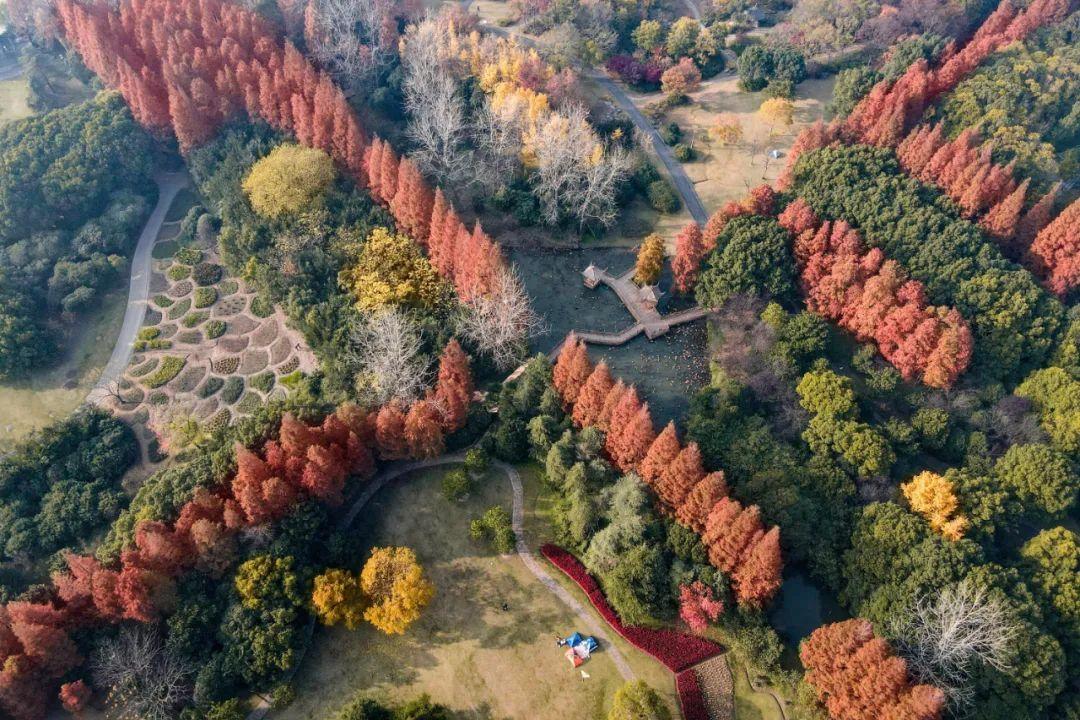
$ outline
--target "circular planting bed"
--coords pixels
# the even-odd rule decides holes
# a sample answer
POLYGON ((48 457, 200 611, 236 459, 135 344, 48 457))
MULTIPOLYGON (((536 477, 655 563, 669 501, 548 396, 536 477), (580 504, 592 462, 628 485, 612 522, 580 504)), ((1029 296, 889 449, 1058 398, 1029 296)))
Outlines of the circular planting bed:
POLYGON ((186 296, 191 293, 193 286, 190 280, 185 280, 174 285, 169 289, 168 294, 174 298, 180 298, 186 296))
POLYGON ((246 302, 246 298, 239 296, 233 296, 222 299, 214 309, 214 315, 221 317, 233 316, 240 312, 244 309, 246 302))
POLYGON ((262 371, 267 367, 269 360, 269 354, 264 350, 256 350, 250 349, 243 354, 239 369, 240 374, 247 376, 262 371))
POLYGON ((207 373, 206 368, 199 366, 192 366, 184 370, 174 381, 170 383, 170 387, 178 392, 192 392, 207 373))
POLYGON ((182 317, 187 314, 191 307, 191 298, 185 298, 174 305, 165 313, 169 320, 178 320, 182 317))
POLYGON ((277 321, 273 318, 264 323, 250 335, 252 347, 260 348, 267 347, 278 338, 279 332, 277 321))

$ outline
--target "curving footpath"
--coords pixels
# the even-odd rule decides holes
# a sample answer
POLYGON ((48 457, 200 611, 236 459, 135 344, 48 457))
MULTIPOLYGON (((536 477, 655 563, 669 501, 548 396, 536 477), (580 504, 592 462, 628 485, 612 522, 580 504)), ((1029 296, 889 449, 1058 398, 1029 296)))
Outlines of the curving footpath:
MULTIPOLYGON (((579 621, 595 636, 604 643, 604 651, 612 660, 620 674, 625 680, 633 680, 636 676, 619 649, 613 643, 602 625, 562 586, 557 583, 537 561, 524 540, 524 515, 522 481, 516 469, 504 463, 496 461, 492 465, 505 473, 510 482, 512 493, 512 525, 516 538, 515 552, 528 570, 561 601, 578 616, 579 621)), ((409 462, 389 466, 364 487, 337 524, 338 531, 347 529, 371 499, 390 481, 415 471, 444 465, 459 464, 465 460, 462 452, 436 458, 409 462)), ((308 650, 315 629, 316 619, 312 617, 305 628, 302 643, 292 667, 282 679, 285 684, 293 680, 308 650)), ((267 699, 260 697, 256 707, 248 713, 246 720, 263 720, 270 712, 271 708, 267 699)))
POLYGON ((109 386, 119 381, 131 358, 133 345, 146 313, 152 270, 152 250, 169 208, 179 191, 188 184, 188 176, 182 173, 157 173, 154 178, 159 190, 157 202, 141 233, 132 259, 128 299, 122 327, 110 357, 94 387, 87 396, 86 402, 97 404, 109 397, 109 386))

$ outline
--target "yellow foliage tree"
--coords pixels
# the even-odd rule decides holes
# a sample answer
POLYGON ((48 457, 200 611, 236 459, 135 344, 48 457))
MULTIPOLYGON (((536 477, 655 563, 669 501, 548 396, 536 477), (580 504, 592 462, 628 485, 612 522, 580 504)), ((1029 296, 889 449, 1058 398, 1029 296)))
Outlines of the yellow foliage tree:
POLYGON ((330 569, 315 578, 312 596, 312 603, 317 616, 324 625, 332 626, 341 623, 351 630, 356 629, 362 621, 367 603, 361 587, 359 577, 343 569, 330 569))
POLYGON ((955 541, 960 539, 969 527, 969 520, 962 514, 956 514, 959 507, 959 502, 952 482, 942 476, 930 471, 923 471, 915 476, 907 483, 902 485, 901 489, 912 510, 926 518, 932 529, 948 539, 955 541))
POLYGON ((360 580, 361 587, 370 603, 364 612, 364 618, 377 628, 387 634, 403 634, 408 627, 419 618, 422 612, 434 597, 435 586, 427 580, 413 550, 407 547, 374 548, 371 556, 362 569, 360 580))
POLYGON ((723 113, 717 117, 716 121, 710 131, 721 146, 728 146, 737 144, 743 139, 743 128, 737 117, 730 113, 723 113))
POLYGON ((254 164, 243 182, 243 188, 254 210, 263 217, 273 219, 296 213, 310 206, 313 201, 324 192, 333 180, 335 172, 331 158, 322 150, 304 147, 296 144, 282 144, 254 164))
POLYGON ((771 98, 764 101, 761 105, 758 112, 764 121, 770 125, 770 134, 773 128, 778 125, 785 127, 791 126, 793 122, 794 106, 791 101, 783 98, 771 98))
POLYGON ((655 284, 662 272, 665 255, 664 241, 662 237, 654 233, 646 237, 639 249, 635 267, 634 281, 640 285, 648 285, 655 284))
POLYGON ((438 303, 445 297, 446 287, 428 260, 422 255, 418 246, 407 236, 393 233, 382 227, 376 227, 360 248, 357 261, 342 272, 338 282, 353 293, 358 307, 370 311, 390 304, 416 307, 429 307, 438 303))

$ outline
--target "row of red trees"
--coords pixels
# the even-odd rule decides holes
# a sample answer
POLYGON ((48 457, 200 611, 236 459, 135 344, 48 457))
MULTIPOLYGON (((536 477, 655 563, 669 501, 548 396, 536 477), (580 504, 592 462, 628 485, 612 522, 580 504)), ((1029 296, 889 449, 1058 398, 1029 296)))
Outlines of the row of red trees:
MULTIPOLYGON (((237 470, 229 482, 217 488, 199 488, 171 523, 143 520, 136 529, 133 546, 123 550, 116 568, 105 565, 92 556, 67 556, 67 571, 54 573, 51 597, 41 600, 12 602, 0 607, 0 710, 16 720, 35 720, 44 716, 56 682, 82 663, 72 633, 81 629, 128 620, 151 623, 173 605, 175 577, 194 565, 221 574, 234 562, 237 531, 281 519, 299 502, 311 498, 333 506, 342 502, 345 480, 351 476, 365 478, 374 473, 376 458, 429 457, 443 452, 443 434, 463 427, 474 386, 468 359, 456 341, 450 341, 441 357, 437 383, 430 397, 415 401, 407 411, 395 404, 369 412, 347 403, 316 425, 309 425, 286 413, 276 435, 256 450, 236 446, 237 470)), ((60 696, 65 705, 85 701, 85 685, 65 685, 60 696)))
POLYGON ((408 158, 399 158, 388 142, 375 137, 366 151, 365 162, 372 196, 390 209, 400 227, 424 246, 433 265, 441 276, 453 282, 460 298, 467 301, 491 291, 504 264, 500 248, 483 230, 478 221, 470 232, 439 188, 432 190, 415 164, 408 158))
POLYGON ((370 187, 373 197, 390 209, 402 230, 428 246, 439 272, 454 283, 464 301, 490 290, 503 259, 499 248, 477 224, 470 233, 443 197, 442 202, 410 159, 400 160, 389 144, 377 138, 369 143, 348 101, 327 72, 317 69, 288 40, 280 41, 273 27, 254 12, 219 0, 130 0, 115 13, 105 3, 83 4, 70 0, 59 0, 57 10, 65 35, 91 69, 123 94, 138 122, 158 133, 174 132, 184 152, 210 139, 221 124, 244 112, 282 131, 292 132, 302 144, 324 150, 361 185, 370 187))
POLYGON ((969 364, 974 346, 969 325, 956 309, 928 305, 924 287, 920 282, 910 279, 896 261, 886 259, 880 248, 866 250, 858 233, 844 221, 822 222, 802 198, 797 198, 777 218, 795 240, 794 250, 808 309, 835 321, 862 341, 874 341, 885 359, 894 365, 906 380, 920 379, 930 387, 949 388, 969 364))
POLYGON ((870 92, 850 113, 843 125, 846 136, 853 141, 888 147, 896 147, 905 135, 922 116, 925 107, 943 94, 951 90, 993 53, 1015 41, 1024 39, 1033 31, 1045 25, 1063 20, 1071 10, 1072 0, 1034 0, 1024 10, 1018 11, 1009 0, 1004 0, 959 52, 951 45, 944 53, 937 67, 931 69, 925 59, 915 63, 896 81, 883 80, 873 87, 870 92))
POLYGON ((783 564, 778 527, 764 528, 757 506, 745 507, 729 496, 723 472, 706 472, 697 443, 680 444, 673 422, 669 423, 660 434, 656 434, 648 404, 641 401, 635 388, 613 379, 605 362, 592 365, 585 343, 571 335, 564 344, 553 371, 553 383, 569 409, 575 425, 597 427, 605 432, 605 449, 613 464, 622 472, 636 472, 656 493, 664 509, 675 517, 677 521, 701 535, 712 564, 730 574, 735 594, 740 604, 757 607, 766 605, 779 589, 783 564))
POLYGON ((869 621, 858 618, 819 627, 801 644, 800 657, 806 671, 805 679, 812 686, 833 720, 940 720, 945 706, 945 695, 940 689, 931 685, 913 684, 905 661, 896 655, 886 641, 875 636, 869 621))

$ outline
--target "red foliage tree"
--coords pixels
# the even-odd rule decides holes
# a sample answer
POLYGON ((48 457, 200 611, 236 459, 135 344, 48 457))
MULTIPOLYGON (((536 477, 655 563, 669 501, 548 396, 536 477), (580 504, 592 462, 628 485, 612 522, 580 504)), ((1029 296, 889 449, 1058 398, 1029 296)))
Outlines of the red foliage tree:
POLYGON ((1033 205, 1018 223, 1012 247, 1014 257, 1022 257, 1034 241, 1036 237, 1051 221, 1053 217, 1053 208, 1062 185, 1060 181, 1033 205))
POLYGON ((312 445, 307 449, 306 460, 301 476, 300 485, 312 496, 329 505, 337 505, 341 504, 345 478, 348 473, 344 447, 334 444, 327 445, 312 445))
MULTIPOLYGON (((626 431, 642 406, 635 387, 631 385, 620 392, 617 400, 612 407, 608 420, 608 425, 605 438, 605 449, 610 457, 614 458, 620 445, 621 437, 626 431)), ((611 391, 614 393, 618 385, 611 391)))
MULTIPOLYGON (((777 190, 783 192, 789 189, 793 178, 794 169, 798 159, 802 154, 826 147, 838 141, 840 137, 840 124, 836 121, 827 124, 820 120, 803 129, 797 137, 789 151, 785 167, 775 184, 777 190)), ((705 236, 707 240, 711 236, 707 230, 705 236)))
POLYGON ((686 497, 681 505, 676 508, 676 518, 678 522, 700 534, 704 531, 709 513, 720 500, 728 496, 729 492, 723 471, 717 471, 708 474, 697 483, 686 497))
POLYGON ((944 710, 945 696, 939 689, 926 685, 911 685, 905 661, 896 656, 885 641, 875 636, 869 622, 857 618, 817 628, 800 646, 800 658, 806 670, 806 680, 813 687, 832 718, 839 720, 877 720, 881 719, 938 720, 944 710))
POLYGON ((434 396, 435 401, 442 413, 444 429, 450 433, 464 426, 474 389, 469 359, 456 339, 450 339, 441 354, 434 396))
POLYGON ((992 207, 988 213, 980 220, 979 225, 1005 247, 1011 246, 1011 242, 1017 231, 1023 209, 1030 180, 1026 178, 1015 190, 992 207))
POLYGON ((60 689, 59 694, 59 698, 64 709, 70 713, 77 714, 86 708, 92 695, 91 690, 82 679, 76 681, 63 684, 60 689))
POLYGON ((580 390, 572 412, 572 420, 579 427, 596 425, 600 417, 606 399, 614 386, 614 381, 606 363, 602 361, 596 365, 580 390))
POLYGON ((733 575, 734 591, 739 604, 750 607, 762 607, 774 596, 781 586, 783 564, 780 545, 779 528, 774 526, 753 544, 747 551, 733 575))
POLYGON ((648 484, 656 488, 663 474, 679 455, 681 447, 673 420, 669 422, 652 443, 638 467, 638 475, 648 484))
POLYGON ((657 488, 659 494, 662 500, 673 509, 680 507, 691 491, 706 475, 700 451, 697 443, 691 442, 679 452, 677 456, 662 472, 657 488))
POLYGON ((723 600, 717 598, 712 588, 700 581, 696 580, 689 584, 682 584, 679 588, 679 617, 696 633, 703 633, 711 622, 716 621, 724 610, 723 600))
POLYGON ((695 222, 690 222, 683 229, 676 238, 676 249, 672 264, 675 288, 682 294, 689 294, 696 283, 701 263, 706 253, 706 248, 701 229, 695 222))
POLYGON ((621 379, 617 379, 615 383, 605 398, 599 415, 596 420, 596 426, 605 432, 609 432, 611 425, 611 418, 623 397, 627 391, 627 388, 621 379))
POLYGON ((759 509, 756 505, 745 508, 736 500, 726 496, 716 504, 708 516, 702 538, 709 555, 710 563, 719 569, 729 573, 733 572, 738 566, 746 550, 760 537, 764 535, 759 509))
POLYGON ((613 464, 622 472, 629 472, 635 469, 645 456, 656 435, 648 404, 644 402, 624 428, 617 434, 616 441, 609 450, 613 464))
POLYGON ((817 219, 806 205, 796 200, 780 215, 779 221, 795 237, 794 254, 800 269, 803 289, 809 310, 835 321, 856 335, 860 341, 873 340, 885 358, 908 380, 917 378, 934 387, 949 387, 970 363, 973 345, 970 329, 956 309, 927 306, 922 283, 907 279, 898 263, 886 259, 881 249, 865 250, 858 234, 843 221, 823 223, 814 231, 813 224, 817 219))
POLYGON ((593 371, 592 365, 585 343, 571 333, 567 337, 562 347, 553 372, 553 384, 567 406, 573 406, 585 383, 593 371))
POLYGON ((409 449, 405 436, 405 414, 397 402, 392 402, 383 406, 379 411, 376 423, 376 440, 379 457, 385 460, 391 460, 404 458, 408 456, 409 449))
POLYGON ((1071 204, 1039 232, 1028 251, 1029 262, 1044 279, 1046 286, 1056 294, 1062 297, 1080 282, 1080 199, 1071 204))
POLYGON ((405 437, 408 444, 410 455, 415 458, 431 458, 442 454, 445 448, 441 414, 431 402, 424 400, 420 400, 413 403, 407 415, 405 423, 405 437))

